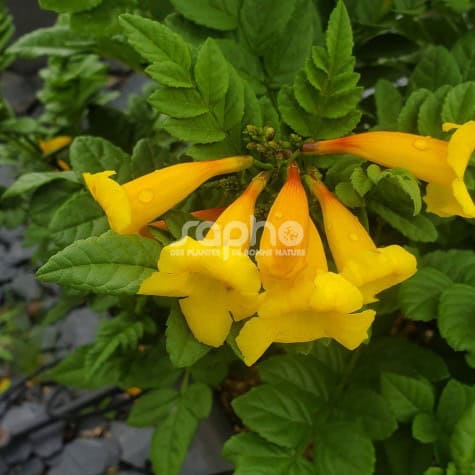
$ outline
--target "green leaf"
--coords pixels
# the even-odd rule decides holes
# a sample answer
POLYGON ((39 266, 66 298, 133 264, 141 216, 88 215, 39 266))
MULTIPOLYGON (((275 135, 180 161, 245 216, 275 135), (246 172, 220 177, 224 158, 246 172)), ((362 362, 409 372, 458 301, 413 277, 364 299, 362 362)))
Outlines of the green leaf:
POLYGON ((181 140, 200 143, 204 144, 223 141, 226 137, 226 134, 220 127, 216 120, 209 112, 200 116, 194 118, 182 119, 168 118, 164 119, 162 124, 165 130, 175 137, 181 140))
POLYGON ((178 475, 181 467, 198 426, 198 420, 181 400, 176 407, 158 427, 153 434, 150 451, 150 456, 154 471, 158 475, 178 475))
POLYGON ((158 425, 171 411, 179 396, 178 390, 167 388, 150 391, 142 395, 135 401, 130 412, 127 420, 127 424, 137 427, 146 427, 158 425))
POLYGON ((75 193, 59 207, 52 217, 49 226, 51 233, 51 238, 59 247, 63 248, 75 241, 93 236, 99 236, 109 229, 108 221, 102 209, 94 200, 88 192, 82 191, 75 193))
POLYGON ((377 214, 389 224, 403 235, 414 241, 425 242, 434 242, 438 236, 437 230, 432 222, 428 218, 421 214, 416 216, 408 217, 402 215, 382 204, 375 201, 368 202, 368 208, 377 214))
POLYGON ((341 58, 345 59, 352 55, 353 41, 351 23, 348 13, 345 7, 344 2, 340 0, 337 4, 330 17, 326 37, 327 50, 330 58, 341 58))
POLYGON ((10 53, 23 57, 36 57, 44 55, 51 56, 62 56, 67 57, 78 52, 90 50, 94 43, 90 38, 82 37, 68 28, 61 26, 56 26, 51 28, 41 28, 23 36, 18 40, 8 49, 10 53))
POLYGON ((430 467, 425 471, 423 475, 446 475, 446 473, 444 470, 444 469, 436 467, 430 467))
POLYGON ((402 108, 402 97, 399 91, 392 82, 382 79, 377 82, 375 88, 375 95, 376 109, 378 122, 377 129, 386 130, 398 130, 398 117, 402 108))
POLYGON ((131 161, 132 176, 130 178, 134 179, 154 171, 165 166, 172 164, 170 151, 156 143, 155 139, 141 139, 135 146, 133 150, 131 161))
POLYGON ((320 427, 315 440, 314 457, 314 465, 316 474, 321 475, 369 475, 373 474, 375 462, 375 455, 374 448, 370 440, 361 432, 357 426, 347 422, 338 422, 336 423, 328 423, 320 427))
POLYGON ((210 352, 194 364, 190 369, 191 376, 195 382, 201 382, 213 387, 219 386, 227 377, 231 362, 235 360, 234 355, 228 346, 224 346, 216 351, 210 352))
POLYGON ((429 321, 437 318, 440 294, 453 284, 452 280, 445 274, 433 268, 427 267, 418 270, 416 274, 402 284, 399 289, 399 300, 402 310, 407 318, 418 321, 429 321))
POLYGON ((157 270, 156 266, 161 248, 155 241, 137 236, 126 236, 118 235, 110 231, 98 237, 94 237, 75 242, 49 259, 37 272, 37 278, 43 281, 52 282, 86 291, 114 294, 136 294, 143 280, 157 270))
POLYGON ((39 0, 40 7, 47 10, 52 10, 58 13, 72 13, 85 10, 91 9, 101 4, 103 0, 69 0, 66 2, 63 0, 39 0))
POLYGON ((442 130, 442 111, 447 95, 452 88, 448 84, 438 89, 433 93, 427 96, 425 100, 421 103, 418 114, 417 125, 419 132, 424 135, 428 135, 437 138, 445 138, 445 134, 442 130))
POLYGON ((447 275, 453 282, 460 283, 464 283, 472 285, 472 281, 473 277, 472 272, 475 265, 475 252, 472 250, 465 250, 454 249, 446 251, 435 251, 424 256, 422 260, 423 264, 437 269, 447 275))
POLYGON ((120 22, 130 43, 145 59, 154 64, 147 69, 151 76, 159 82, 165 85, 175 87, 193 87, 190 68, 191 68, 191 55, 189 47, 182 38, 167 27, 158 22, 137 16, 126 14, 120 17, 120 22))
POLYGON ((406 101, 398 117, 398 127, 401 132, 417 133, 419 109, 424 102, 431 94, 429 90, 425 89, 418 89, 412 93, 406 101))
POLYGON ((267 75, 270 79, 270 83, 271 87, 280 87, 286 83, 291 83, 297 71, 304 65, 305 61, 310 54, 314 36, 314 28, 316 13, 314 5, 307 0, 298 0, 293 15, 286 28, 283 34, 274 41, 264 55, 264 63, 267 75))
POLYGON ((73 172, 68 171, 64 172, 34 172, 21 175, 1 196, 1 200, 5 199, 15 197, 28 192, 32 192, 42 186, 55 180, 66 180, 73 183, 78 183, 76 176, 73 172))
POLYGON ((307 357, 299 355, 289 355, 284 355, 274 356, 262 362, 258 365, 259 373, 261 381, 276 386, 292 387, 300 391, 310 394, 312 397, 327 400, 331 397, 331 389, 333 382, 331 376, 326 367, 313 357, 307 357))
POLYGON ((187 387, 187 388, 183 395, 183 405, 198 419, 206 419, 210 414, 212 407, 212 390, 205 384, 199 383, 195 383, 187 387))
POLYGON ((263 55, 270 46, 278 34, 283 32, 292 15, 296 5, 296 0, 243 0, 240 15, 240 21, 241 27, 249 43, 257 55, 263 55))
POLYGON ((205 103, 201 94, 196 89, 186 88, 160 87, 149 96, 149 103, 160 112, 176 118, 191 118, 199 116, 205 113, 209 110, 209 106, 205 103))
POLYGON ((267 440, 283 447, 291 448, 303 445, 309 440, 311 433, 312 417, 309 409, 302 400, 285 387, 276 387, 269 385, 262 385, 252 389, 245 394, 233 400, 232 405, 237 414, 246 426, 267 440))
POLYGON ((462 81, 475 80, 475 52, 473 46, 475 42, 475 32, 470 31, 457 40, 453 48, 452 53, 459 66, 462 76, 462 81))
POLYGON ((238 0, 202 0, 199 2, 190 2, 187 0, 170 0, 177 11, 186 18, 200 25, 222 31, 230 31, 236 29, 238 25, 238 11, 240 3, 238 0))
POLYGON ((87 136, 82 136, 75 139, 72 144, 70 150, 70 158, 73 169, 77 176, 81 178, 83 173, 87 172, 92 173, 96 173, 108 170, 115 170, 117 173, 116 178, 119 183, 124 183, 130 179, 130 157, 121 149, 117 147, 107 140, 97 137, 87 136))
POLYGON ((120 374, 120 369, 117 365, 111 364, 104 365, 98 372, 93 375, 88 374, 86 367, 86 361, 87 355, 92 345, 85 345, 76 349, 62 360, 55 367, 48 371, 42 376, 45 381, 54 381, 59 384, 73 387, 91 389, 97 389, 111 385, 117 385, 120 374))
POLYGON ((223 456, 233 463, 235 470, 234 475, 311 475, 313 472, 310 462, 299 456, 292 450, 286 450, 263 439, 254 433, 242 433, 232 437, 226 441, 223 451, 223 456))
POLYGON ((434 91, 445 84, 456 85, 462 81, 462 76, 457 63, 453 55, 445 48, 441 46, 433 46, 425 52, 411 75, 410 82, 415 89, 424 88, 434 91))
POLYGON ((197 85, 202 97, 207 105, 213 106, 226 95, 229 85, 229 73, 228 64, 216 42, 209 37, 201 47, 198 53, 194 71, 197 85))
POLYGON ((475 82, 469 82, 467 83, 459 84, 449 91, 445 99, 442 111, 442 120, 445 122, 450 122, 462 124, 471 120, 475 119, 475 113, 473 112, 475 108, 475 82))
POLYGON ((125 352, 128 350, 135 350, 145 334, 154 334, 157 330, 155 323, 149 318, 144 318, 140 320, 132 319, 126 314, 122 314, 112 319, 101 322, 95 341, 88 353, 86 360, 86 365, 91 376, 110 359, 117 352, 125 352))
POLYGON ((420 475, 432 464, 433 458, 433 449, 431 445, 419 443, 411 437, 409 433, 404 430, 399 430, 390 438, 383 442, 384 455, 386 456, 388 466, 387 470, 382 472, 385 475, 389 473, 392 475, 420 475))
POLYGON ((450 346, 457 351, 464 351, 475 352, 475 288, 464 284, 455 284, 442 293, 440 300, 438 325, 442 336, 446 339, 450 346))
POLYGON ((167 351, 174 366, 179 368, 191 366, 206 354, 211 348, 197 341, 191 333, 186 323, 186 321, 179 307, 178 303, 174 303, 172 307, 167 321, 166 340, 166 345, 167 351))
POLYGON ((421 379, 417 379, 392 373, 383 373, 381 376, 381 390, 384 397, 386 398, 398 421, 405 422, 409 422, 418 414, 422 412, 431 412, 434 405, 434 392, 432 386, 427 380, 421 379))
POLYGON ((463 414, 460 419, 456 424, 454 432, 450 441, 450 446, 451 452, 456 469, 457 475, 473 475, 475 472, 475 401, 463 414))
POLYGON ((412 431, 413 437, 421 442, 426 443, 433 443, 437 439, 438 431, 437 421, 433 416, 429 414, 422 413, 415 416, 412 426, 412 431))
POLYGON ((343 421, 351 420, 357 422, 368 436, 373 440, 383 440, 389 437, 397 428, 397 423, 395 418, 383 397, 376 392, 367 388, 350 387, 344 392, 341 400, 337 403, 337 407, 343 421))
POLYGON ((444 433, 450 436, 453 432, 458 421, 462 415, 475 401, 475 388, 461 383, 453 379, 451 379, 444 388, 440 396, 437 411, 437 418, 443 429, 444 433))

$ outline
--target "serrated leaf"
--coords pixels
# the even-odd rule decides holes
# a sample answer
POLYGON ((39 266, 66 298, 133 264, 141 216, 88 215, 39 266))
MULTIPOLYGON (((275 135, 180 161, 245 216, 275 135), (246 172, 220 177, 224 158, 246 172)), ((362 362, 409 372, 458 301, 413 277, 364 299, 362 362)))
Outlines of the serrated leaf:
POLYGON ((315 440, 314 461, 315 473, 319 475, 370 475, 374 472, 375 456, 374 448, 370 440, 361 432, 357 426, 347 422, 328 423, 320 427, 315 440), (343 446, 345 450, 341 450, 343 446))
POLYGON ((220 127, 215 118, 209 112, 200 116, 194 118, 182 119, 168 118, 164 119, 162 124, 165 130, 175 137, 181 140, 204 144, 223 141, 226 137, 225 131, 220 127))
POLYGON ((160 87, 151 94, 148 100, 152 106, 160 112, 176 118, 191 118, 196 117, 208 112, 209 108, 203 99, 202 95, 194 88, 182 88, 160 87))
POLYGON ((429 97, 431 93, 428 89, 418 89, 409 96, 404 105, 398 117, 398 129, 401 131, 413 133, 417 132, 419 110, 424 101, 429 97))
POLYGON ((94 200, 88 192, 81 191, 74 194, 57 209, 52 218, 49 225, 52 240, 60 247, 64 247, 78 240, 85 239, 92 236, 99 236, 109 229, 108 221, 102 209, 94 200))
POLYGON ((475 33, 471 31, 462 36, 455 44, 452 50, 452 53, 459 66, 462 76, 462 81, 475 80, 475 52, 473 46, 475 42, 475 33))
POLYGON ((37 278, 42 281, 53 282, 83 290, 99 293, 120 294, 136 294, 143 280, 156 271, 156 266, 161 248, 155 241, 137 236, 126 236, 118 235, 110 231, 98 237, 93 237, 76 242, 51 257, 37 272, 37 278))
POLYGON ((128 417, 127 422, 129 425, 137 427, 147 427, 156 425, 168 415, 179 397, 178 390, 167 388, 150 391, 143 395, 136 401, 134 403, 128 417))
POLYGON ((433 415, 429 414, 422 413, 415 416, 412 426, 412 431, 413 437, 423 443, 433 443, 437 439, 438 433, 438 429, 437 422, 433 415))
POLYGON ((397 423, 395 418, 388 406, 384 398, 376 392, 367 388, 350 387, 345 391, 341 400, 337 403, 337 407, 344 421, 352 420, 358 423, 366 434, 373 440, 383 440, 389 437, 397 428, 397 423))
POLYGON ((345 59, 352 55, 353 41, 351 22, 343 1, 338 1, 337 4, 330 17, 326 34, 326 42, 327 48, 330 58, 334 58, 333 61, 338 61, 337 58, 343 58, 345 59))
POLYGON ((174 304, 171 309, 167 322, 166 339, 166 345, 167 351, 174 366, 181 368, 191 366, 208 352, 211 348, 197 341, 193 336, 188 328, 184 317, 178 305, 174 304))
POLYGON ((61 26, 56 26, 51 28, 41 28, 23 36, 18 40, 8 49, 10 53, 23 57, 35 57, 45 55, 67 57, 78 52, 90 50, 94 43, 90 38, 82 37, 68 28, 61 26))
POLYGON ((435 251, 425 255, 422 259, 425 266, 429 266, 437 269, 445 274, 453 281, 457 283, 465 283, 471 285, 473 277, 472 272, 475 265, 475 252, 471 250, 452 249, 447 251, 435 251))
POLYGON ((463 414, 455 427, 454 432, 450 441, 450 446, 451 452, 456 469, 456 473, 459 475, 473 475, 475 472, 475 401, 463 414))
POLYGON ((469 82, 467 83, 459 84, 449 91, 445 99, 442 111, 442 120, 445 122, 450 122, 462 124, 471 120, 475 119, 475 82, 469 82))
POLYGON ((383 373, 381 376, 381 388, 382 394, 387 400, 397 419, 402 422, 409 422, 418 414, 422 412, 431 412, 434 405, 434 392, 432 387, 428 380, 411 378, 406 376, 390 373, 383 373))
POLYGON ((445 48, 441 46, 434 46, 427 50, 423 55, 420 61, 414 70, 411 76, 410 81, 412 85, 415 89, 424 88, 434 91, 445 84, 456 85, 462 81, 462 76, 460 70, 456 61, 452 54, 445 48))
POLYGON ((242 433, 232 437, 226 441, 223 451, 223 456, 234 464, 235 471, 235 475, 251 475, 255 474, 264 475, 311 475, 313 472, 311 464, 302 457, 296 457, 292 450, 288 450, 266 441, 254 433, 242 433))
POLYGON ((158 145, 154 139, 141 139, 134 147, 131 160, 131 170, 132 174, 130 178, 134 179, 163 167, 172 164, 170 151, 167 149, 158 145))
POLYGON ((101 4, 103 0, 69 0, 66 2, 63 0, 39 0, 40 7, 47 10, 52 10, 58 13, 72 13, 85 10, 91 9, 96 7, 101 4))
POLYGON ((215 105, 218 101, 224 97, 229 87, 229 71, 228 64, 223 55, 218 45, 213 39, 209 38, 201 47, 198 54, 194 70, 195 79, 199 90, 206 104, 211 107, 215 105))
POLYGON ((249 43, 257 55, 262 55, 270 45, 278 34, 283 32, 292 15, 296 5, 296 0, 243 0, 240 15, 240 21, 241 27, 249 43))
POLYGON ((208 417, 211 411, 212 405, 212 391, 206 384, 200 383, 194 383, 188 386, 182 396, 183 404, 197 419, 204 419, 208 417))
POLYGON ((70 158, 73 169, 77 176, 81 178, 83 173, 87 172, 92 173, 96 173, 107 170, 115 170, 117 173, 114 178, 120 183, 124 183, 130 179, 130 157, 121 149, 110 142, 102 138, 89 136, 82 136, 75 139, 72 144, 70 150, 70 158))
POLYGON ((375 201, 368 202, 368 208, 372 211, 376 213, 394 228, 400 232, 401 234, 414 241, 425 242, 434 242, 437 238, 438 235, 437 230, 432 222, 422 214, 417 216, 409 217, 404 216, 398 213, 384 205, 375 201))
POLYGON ((55 180, 66 180, 73 183, 78 183, 76 176, 73 172, 68 171, 64 172, 34 172, 21 175, 1 196, 1 200, 5 199, 15 197, 28 192, 32 192, 42 186, 55 180))
POLYGON ((351 183, 355 191, 362 197, 366 195, 373 187, 373 183, 368 176, 361 167, 356 167, 352 172, 350 178, 351 183))
POLYGON ((437 138, 444 138, 445 133, 442 130, 442 110, 447 94, 451 90, 451 86, 447 85, 438 89, 433 93, 430 94, 420 105, 417 124, 420 134, 427 135, 437 138))
POLYGON ((267 440, 283 447, 292 448, 303 444, 310 439, 312 420, 310 410, 301 399, 285 388, 268 385, 262 385, 252 389, 247 393, 233 400, 232 406, 247 427, 254 431, 267 440))
POLYGON ((200 25, 222 31, 230 31, 236 29, 238 25, 238 9, 240 4, 238 0, 202 0, 198 2, 191 2, 187 0, 170 0, 177 11, 186 18, 200 25))
POLYGON ((397 130, 398 128, 397 122, 399 114, 402 108, 402 96, 398 89, 392 82, 382 79, 377 82, 375 88, 375 98, 377 117, 378 120, 377 125, 377 129, 386 130, 397 130))
POLYGON ((331 394, 331 389, 333 382, 331 375, 324 365, 314 358, 288 354, 290 355, 284 355, 274 356, 258 364, 259 374, 262 382, 271 384, 277 387, 281 386, 288 387, 290 386, 302 392, 309 393, 312 397, 327 400, 331 394))
POLYGON ((130 43, 145 59, 153 64, 147 70, 152 77, 164 85, 175 87, 193 87, 190 69, 191 67, 191 55, 189 47, 182 38, 167 27, 158 22, 135 15, 125 14, 120 17, 120 22, 127 36, 130 43))
POLYGON ((455 284, 443 292, 440 299, 438 324, 441 334, 447 341, 451 347, 457 351, 464 351, 475 352, 475 287, 462 284, 455 284))
POLYGON ((437 318, 439 301, 442 292, 452 285, 452 280, 443 273, 433 268, 428 267, 420 269, 413 277, 402 283, 399 289, 399 300, 404 316, 413 320, 420 321, 429 321, 437 318))

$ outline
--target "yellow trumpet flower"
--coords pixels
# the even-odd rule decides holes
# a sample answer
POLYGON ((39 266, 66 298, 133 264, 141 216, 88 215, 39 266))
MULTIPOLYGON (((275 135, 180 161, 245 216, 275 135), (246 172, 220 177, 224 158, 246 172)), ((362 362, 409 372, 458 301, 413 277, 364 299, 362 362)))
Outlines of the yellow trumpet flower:
POLYGON ((319 200, 323 214, 326 236, 339 273, 361 290, 365 303, 375 302, 378 293, 407 279, 415 273, 417 264, 415 257, 400 246, 394 245, 378 249, 366 230, 359 221, 325 186, 322 182, 307 176, 307 182, 312 192, 319 200))
POLYGON ((69 145, 72 141, 72 137, 68 136, 58 136, 53 138, 45 140, 40 140, 38 143, 39 147, 44 155, 48 155, 57 151, 69 145))
POLYGON ((277 196, 269 212, 260 242, 260 249, 256 259, 262 274, 275 278, 289 278, 297 274, 305 265, 306 260, 305 256, 307 245, 307 229, 309 221, 308 200, 300 178, 299 168, 294 161, 288 168, 287 180, 277 196))
POLYGON ((251 365, 260 357, 273 342, 282 343, 308 342, 321 338, 333 338, 349 349, 353 349, 360 345, 367 337, 367 333, 375 315, 375 311, 369 310, 358 313, 352 313, 361 308, 364 299, 360 291, 342 276, 328 271, 326 259, 321 240, 313 222, 309 219, 307 233, 306 263, 297 275, 287 279, 269 278, 263 279, 266 291, 263 295, 258 311, 258 316, 246 322, 236 340, 238 346, 243 355, 246 364, 251 365))
POLYGON ((93 174, 83 173, 84 180, 92 195, 106 213, 111 229, 120 234, 136 234, 147 224, 167 211, 185 198, 207 180, 215 176, 239 171, 252 166, 252 156, 237 156, 208 161, 183 163, 167 167, 153 172, 121 185, 110 178, 116 171, 105 171, 93 174))
POLYGON ((197 340, 208 345, 216 347, 222 345, 230 330, 233 320, 240 320, 254 314, 257 308, 261 284, 258 269, 246 253, 252 226, 255 201, 267 182, 268 177, 267 173, 261 173, 251 183, 241 196, 224 211, 202 241, 187 237, 163 248, 158 263, 158 271, 144 281, 139 290, 138 294, 180 297, 179 304, 191 331, 197 340), (246 234, 234 234, 232 230, 236 224, 239 230, 246 229, 246 234))
POLYGON ((363 133, 336 139, 325 140, 314 143, 305 144, 302 148, 304 152, 321 155, 342 153, 353 154, 386 167, 394 168, 399 167, 407 169, 420 179, 428 183, 425 199, 428 211, 442 217, 448 217, 456 215, 468 218, 475 218, 475 205, 464 182, 464 174, 472 153, 475 148, 475 121, 470 121, 460 126, 452 123, 444 124, 443 129, 447 131, 455 128, 457 129, 448 142, 428 137, 405 133, 380 131, 363 133))

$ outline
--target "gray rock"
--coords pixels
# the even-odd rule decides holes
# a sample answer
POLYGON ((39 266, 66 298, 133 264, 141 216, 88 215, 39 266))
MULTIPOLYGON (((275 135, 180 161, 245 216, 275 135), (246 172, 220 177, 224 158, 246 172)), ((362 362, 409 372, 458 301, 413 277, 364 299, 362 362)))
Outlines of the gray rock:
POLYGON ((30 247, 24 247, 20 240, 17 240, 11 244, 6 257, 6 262, 12 266, 16 265, 17 266, 30 260, 34 252, 34 249, 30 247))
POLYGON ((42 475, 44 468, 44 464, 39 458, 35 457, 30 459, 24 464, 22 466, 15 469, 14 470, 15 475, 42 475))
POLYGON ((224 442, 233 434, 229 422, 221 409, 215 404, 209 418, 201 422, 193 441, 182 468, 181 475, 197 475, 219 473, 232 470, 232 466, 228 462, 224 460, 221 454, 224 442))
POLYGON ((39 404, 31 402, 26 402, 21 405, 13 407, 6 412, 1 422, 2 427, 9 431, 18 431, 25 427, 42 418, 46 415, 45 408, 39 404))
POLYGON ((121 460, 138 468, 144 468, 149 455, 150 444, 154 428, 143 428, 145 429, 131 427, 121 422, 112 422, 110 431, 112 436, 118 440, 122 450, 121 460))
POLYGON ((29 439, 33 447, 33 452, 41 458, 48 458, 59 452, 63 446, 63 438, 64 422, 61 421, 44 428, 30 435, 29 439))
POLYGON ((109 444, 100 439, 91 439, 79 438, 67 445, 64 451, 61 462, 50 470, 49 475, 102 475, 110 465, 108 465, 111 459, 111 453, 109 444))
POLYGON ((71 311, 70 313, 61 323, 61 333, 58 345, 61 347, 66 346, 74 348, 90 343, 94 341, 99 323, 99 316, 88 308, 81 308, 71 311))
POLYGON ((0 461, 0 475, 8 475, 9 468, 8 467, 1 459, 0 461))
POLYGON ((41 296, 41 290, 39 286, 32 273, 21 271, 13 280, 10 285, 10 290, 14 291, 19 297, 28 301, 38 300, 41 296))
MULTIPOLYGON (((24 227, 19 227, 14 229, 0 228, 0 241, 6 244, 10 245, 16 241, 21 240, 22 235, 24 231, 24 227)), ((0 167, 0 177, 4 177, 3 173, 4 167, 0 167)))
POLYGON ((17 114, 24 114, 36 100, 36 92, 39 82, 38 78, 21 75, 7 70, 2 73, 1 90, 3 95, 11 105, 17 114))
POLYGON ((14 279, 18 271, 14 268, 10 266, 4 261, 0 260, 0 283, 3 283, 8 282, 14 279))
POLYGON ((52 467, 54 467, 60 464, 62 460, 63 456, 62 452, 59 453, 51 457, 46 458, 43 460, 47 466, 52 467))
POLYGON ((7 187, 8 187, 15 181, 17 172, 15 168, 15 167, 7 165, 4 165, 0 166, 0 186, 7 187))
POLYGON ((4 453, 0 454, 0 456, 7 465, 11 466, 19 464, 24 462, 28 459, 32 452, 32 446, 28 440, 18 440, 10 444, 7 449, 4 449, 4 453))

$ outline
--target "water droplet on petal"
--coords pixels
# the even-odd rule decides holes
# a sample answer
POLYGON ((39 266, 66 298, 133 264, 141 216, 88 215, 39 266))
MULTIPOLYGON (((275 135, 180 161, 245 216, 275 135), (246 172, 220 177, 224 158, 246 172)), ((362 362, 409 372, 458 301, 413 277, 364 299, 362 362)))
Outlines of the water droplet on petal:
POLYGON ((354 241, 358 241, 358 237, 355 233, 351 233, 350 232, 349 237, 350 240, 356 242, 354 241))
POLYGON ((283 217, 281 216, 283 216, 281 212, 276 212, 275 215, 275 217, 279 219, 283 217))
POLYGON ((418 139, 413 142, 413 146, 418 150, 423 151, 427 149, 428 147, 428 143, 426 140, 420 139, 418 139))
POLYGON ((146 204, 151 202, 152 201, 154 196, 154 192, 150 188, 146 188, 146 189, 141 190, 138 195, 138 200, 142 203, 146 204))

